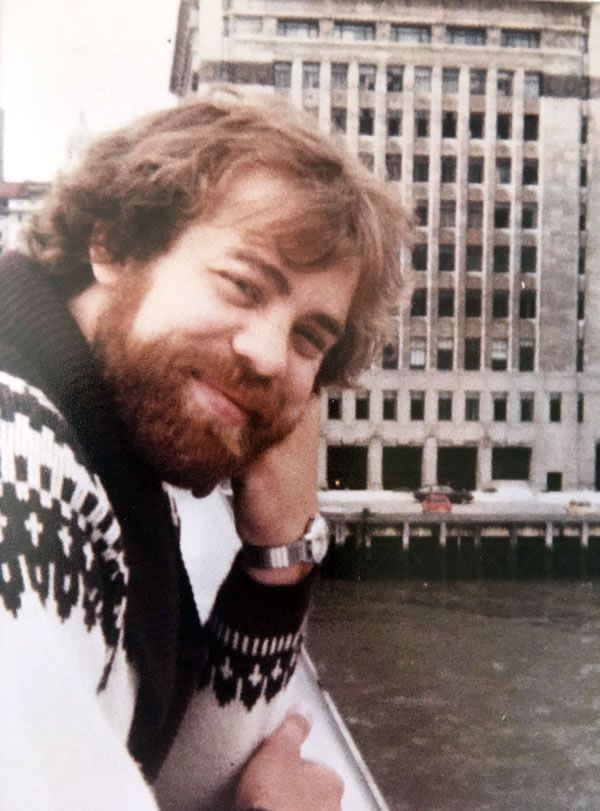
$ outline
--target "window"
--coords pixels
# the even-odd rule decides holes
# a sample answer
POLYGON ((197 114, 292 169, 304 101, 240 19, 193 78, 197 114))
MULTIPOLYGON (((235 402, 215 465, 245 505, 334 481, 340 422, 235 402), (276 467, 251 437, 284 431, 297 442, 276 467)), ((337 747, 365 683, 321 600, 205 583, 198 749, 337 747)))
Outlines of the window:
POLYGON ((522 228, 528 230, 536 229, 537 227, 538 208, 536 203, 523 203, 522 212, 522 228))
POLYGON ((501 140, 507 140, 511 138, 512 120, 512 115, 505 113, 497 113, 497 123, 496 130, 497 138, 501 140))
POLYGON ((469 116, 469 135, 471 139, 482 139, 484 135, 484 112, 472 112, 469 116))
POLYGON ((524 159, 523 164, 523 185, 527 186, 532 185, 537 185, 538 181, 538 159, 524 159))
POLYGON ((464 361, 464 369, 469 371, 471 370, 475 371, 480 369, 481 361, 481 342, 479 338, 465 338, 464 361))
POLYGON ((431 89, 431 68, 427 67, 415 67, 414 78, 414 90, 415 94, 419 93, 424 94, 429 93, 431 89))
POLYGON ((456 138, 457 128, 457 114, 453 111, 445 111, 442 115, 442 138, 456 138))
POLYGON ((483 224, 483 203, 480 201, 475 201, 469 200, 467 204, 467 228, 481 228, 483 224))
POLYGON ((332 63, 331 68, 331 87, 335 90, 342 90, 347 89, 348 79, 348 65, 345 63, 332 63))
POLYGON ((587 186, 587 161, 583 160, 580 165, 580 177, 579 184, 582 188, 587 186))
POLYGON ((456 214, 456 200, 442 200, 440 204, 440 227, 445 228, 452 228, 455 226, 456 214))
POLYGON ((359 135, 373 135, 374 129, 374 110, 370 108, 361 108, 359 112, 359 135))
POLYGON ((426 244, 419 244, 413 247, 412 256, 412 266, 415 271, 423 271, 427 270, 428 252, 426 244))
POLYGON ((392 181, 399 181, 401 178, 402 160, 402 156, 396 152, 391 154, 386 154, 386 172, 387 180, 392 181))
POLYGON ((384 345, 382 355, 382 370, 398 369, 399 351, 398 340, 396 339, 389 342, 384 345))
POLYGON ((483 183, 484 173, 484 162, 482 157, 469 157, 468 162, 468 182, 474 184, 479 184, 483 183))
POLYGON ((527 98, 538 98, 541 94, 542 77, 540 73, 536 72, 525 72, 524 79, 524 96, 527 98))
POLYGON ((539 136, 539 116, 536 114, 525 114, 524 116, 523 137, 524 141, 537 141, 539 136))
POLYGON ((536 30, 508 29, 501 30, 501 47, 524 48, 540 48, 540 32, 536 30))
POLYGON ((402 117, 401 110, 395 109, 391 109, 387 111, 387 136, 394 137, 400 136, 401 132, 401 127, 402 117))
POLYGON ((534 393, 522 393, 520 399, 520 422, 532 422, 534 417, 534 393))
POLYGON ((333 391, 328 393, 327 410, 327 417, 331 420, 337 420, 342 418, 342 394, 338 391, 333 391))
POLYGON ((521 273, 535 273, 537 268, 537 247, 535 246, 525 245, 521 247, 521 273))
POLYGON ((446 183, 456 183, 456 157, 452 156, 442 156, 441 161, 441 182, 446 183))
POLYGON ((536 317, 536 291, 531 289, 522 289, 520 292, 519 307, 519 317, 522 319, 530 319, 536 317))
POLYGON ((403 78, 404 70, 403 66, 388 65, 386 73, 386 87, 388 92, 401 92, 403 89, 403 78))
POLYGON ((425 155, 415 155, 413 165, 413 182, 427 182, 429 179, 429 158, 425 155))
POLYGON ((585 292, 579 289, 577 299, 577 319, 582 321, 585 317, 585 292))
POLYGON ((579 214, 579 231, 585 231, 587 226, 587 209, 585 204, 581 204, 579 214))
POLYGON ((509 268, 509 246, 505 245, 494 245, 493 262, 493 272, 500 273, 508 272, 509 268))
POLYGON ((308 63, 304 62, 302 66, 302 85, 304 89, 311 88, 315 89, 320 87, 320 67, 319 63, 308 63))
POLYGON ((550 422, 561 422, 561 393, 554 393, 550 393, 549 398, 549 418, 550 422))
POLYGON ((519 371, 534 371, 535 355, 535 345, 533 339, 521 339, 519 342, 519 371))
POLYGON ((427 288, 415 288, 413 291, 411 301, 411 316, 426 316, 427 312, 427 288))
POLYGON ((586 252, 584 247, 580 247, 578 257, 578 271, 579 275, 585 274, 586 256, 586 252))
POLYGON ((506 70, 498 70, 497 77, 497 91, 499 96, 509 97, 512 96, 513 90, 513 72, 506 70))
POLYGON ((429 26, 407 25, 392 24, 390 27, 390 40, 395 42, 410 43, 414 44, 427 43, 431 41, 431 29, 429 26))
POLYGON ((509 309, 509 295, 507 290, 493 290, 492 299, 492 317, 498 319, 507 318, 509 309))
POLYGON ((447 26, 445 38, 448 44, 467 46, 484 46, 486 43, 486 31, 484 28, 447 26))
POLYGON ((441 288, 438 292, 438 316, 443 317, 452 317, 454 314, 454 290, 449 288, 441 288))
POLYGON ((439 271, 454 271, 455 263, 455 248, 454 244, 441 243, 439 247, 439 271))
POLYGON ((464 417, 465 421, 473 421, 475 422, 479 420, 479 406, 480 400, 478 392, 466 392, 465 397, 465 406, 464 417))
POLYGON ((273 83, 276 88, 289 88, 291 85, 291 71, 292 67, 291 62, 275 62, 273 65, 273 83))
POLYGON ((587 116, 582 116, 581 120, 580 129, 580 143, 585 145, 588 141, 589 121, 587 116))
POLYGON ((415 208, 415 216, 418 226, 427 226, 428 222, 428 204, 426 200, 424 201, 417 201, 415 208))
POLYGON ((347 112, 346 108, 336 107, 337 108, 332 108, 331 115, 332 124, 333 128, 340 132, 346 133, 347 127, 347 112))
POLYGON ((425 392, 421 391, 410 391, 410 421, 420 421, 424 420, 425 402, 425 392))
POLYGON ((506 339, 497 339, 492 341, 491 354, 491 369, 495 371, 503 371, 507 369, 508 361, 508 343, 506 339))
POLYGON ((487 75, 486 70, 480 69, 475 69, 471 68, 469 76, 470 95, 484 95, 486 91, 486 83, 487 75))
POLYGON ((383 403, 382 414, 383 420, 397 420, 397 392, 393 390, 383 390, 383 403))
POLYGON ((496 203, 494 210, 494 227, 502 229, 508 228, 510 225, 510 203, 496 203))
POLYGON ((499 184, 509 184, 511 181, 511 158, 496 158, 496 182, 499 184))
POLYGON ((375 90, 376 76, 376 66, 371 64, 360 64, 358 70, 358 82, 359 90, 367 91, 371 91, 375 90))
POLYGON ((365 390, 361 391, 358 391, 355 396, 355 420, 368 420, 370 416, 370 392, 365 390))
POLYGON ((481 272, 482 268, 482 245, 467 245, 466 252, 466 270, 469 272, 481 272))
POLYGON ((285 19, 278 19, 277 22, 276 32, 278 36, 303 39, 316 38, 319 36, 319 22, 315 20, 285 19))
POLYGON ((453 338, 449 337, 450 338, 439 338, 438 342, 437 357, 437 370, 451 370, 453 367, 453 355, 454 347, 453 338))
POLYGON ((584 369, 584 344, 583 339, 577 339, 576 350, 576 371, 581 373, 584 369))
POLYGON ((348 21, 335 21, 333 32, 335 38, 341 39, 347 41, 370 41, 375 39, 375 25, 372 23, 364 23, 348 21))
POLYGON ((443 94, 453 94, 458 93, 459 85, 459 68, 443 68, 442 75, 442 90, 443 94))
POLYGON ((415 110, 415 137, 429 137, 429 111, 425 110, 415 110))
POLYGON ((465 292, 465 317, 469 318, 474 317, 481 318, 482 291, 478 288, 467 288, 465 292))
POLYGON ((438 393, 438 420, 443 421, 448 421, 452 420, 452 392, 446 391, 438 393))
POLYGON ((497 422, 505 422, 507 418, 507 393, 492 393, 493 409, 493 420, 497 422))
POLYGON ((584 422, 584 395, 580 392, 577 397, 577 422, 580 424, 584 422))
POLYGON ((409 368, 415 370, 419 369, 420 370, 425 369, 426 365, 426 338, 414 338, 410 340, 409 355, 409 368))
POLYGON ((247 34, 257 34, 262 32, 263 28, 263 17, 240 15, 235 18, 234 25, 236 33, 247 34))
POLYGON ((370 171, 374 171, 374 155, 369 152, 359 152, 358 157, 362 164, 370 171))

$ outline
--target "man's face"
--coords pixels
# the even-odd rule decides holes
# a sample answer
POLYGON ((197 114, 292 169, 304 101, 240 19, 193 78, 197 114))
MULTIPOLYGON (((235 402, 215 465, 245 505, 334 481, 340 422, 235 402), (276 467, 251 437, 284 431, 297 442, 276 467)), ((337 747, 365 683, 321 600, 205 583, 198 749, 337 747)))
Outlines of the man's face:
POLYGON ((265 449, 293 430, 310 398, 323 357, 342 334, 358 278, 358 271, 351 261, 316 271, 297 271, 287 267, 268 244, 268 213, 289 204, 287 184, 273 176, 255 173, 238 182, 212 218, 192 223, 166 252, 141 269, 119 268, 109 292, 109 303, 98 320, 95 340, 122 416, 142 454, 166 481, 207 493, 219 480, 239 473, 265 449), (266 237, 257 239, 257 221, 266 237))

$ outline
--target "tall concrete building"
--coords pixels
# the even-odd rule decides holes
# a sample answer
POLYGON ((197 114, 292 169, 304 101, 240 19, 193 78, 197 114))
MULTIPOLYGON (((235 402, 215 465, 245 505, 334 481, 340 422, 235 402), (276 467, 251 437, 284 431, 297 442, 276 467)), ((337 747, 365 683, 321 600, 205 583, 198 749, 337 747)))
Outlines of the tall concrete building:
POLYGON ((366 0, 183 0, 171 80, 172 90, 184 98, 207 82, 229 81, 288 96, 315 116, 323 130, 339 133, 372 171, 389 182, 417 220, 415 243, 402 249, 404 266, 413 268, 414 290, 410 305, 396 316, 391 339, 378 364, 364 373, 359 391, 328 391, 323 397, 322 486, 358 488, 409 488, 425 483, 448 481, 472 487, 489 487, 508 480, 526 481, 538 489, 600 488, 600 227, 600 140, 600 8, 593 3, 546 0, 459 2, 455 0, 366 0))

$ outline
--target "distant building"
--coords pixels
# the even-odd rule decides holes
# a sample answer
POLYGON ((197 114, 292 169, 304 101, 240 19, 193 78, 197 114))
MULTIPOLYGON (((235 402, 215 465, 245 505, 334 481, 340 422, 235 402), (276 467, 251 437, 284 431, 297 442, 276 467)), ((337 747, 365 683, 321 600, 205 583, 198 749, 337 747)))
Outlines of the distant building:
POLYGON ((511 3, 410 0, 375 2, 262 0, 182 1, 171 87, 183 98, 204 83, 225 80, 285 95, 314 114, 323 130, 343 133, 349 145, 376 174, 391 183, 418 221, 415 246, 403 250, 404 266, 414 268, 415 289, 410 307, 397 317, 397 332, 377 367, 363 374, 361 391, 330 392, 323 399, 322 486, 360 488, 411 488, 423 483, 450 481, 471 487, 490 487, 507 480, 527 481, 540 490, 600 486, 600 227, 600 149, 600 6, 591 2, 519 1, 511 3))
POLYGON ((32 182, 14 182, 0 181, 0 253, 17 248, 20 229, 25 219, 42 197, 48 193, 50 187, 48 183, 32 182))

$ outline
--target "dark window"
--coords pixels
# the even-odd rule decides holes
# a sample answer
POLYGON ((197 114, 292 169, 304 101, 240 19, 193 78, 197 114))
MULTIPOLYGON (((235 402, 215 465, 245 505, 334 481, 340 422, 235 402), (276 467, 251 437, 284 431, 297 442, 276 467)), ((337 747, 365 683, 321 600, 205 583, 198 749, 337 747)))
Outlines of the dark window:
POLYGON ((359 113, 359 135, 373 135, 374 127, 374 111, 370 108, 362 108, 359 113))
POLYGON ((585 316, 585 292, 579 289, 577 299, 577 317, 579 320, 583 320, 585 316))
POLYGON ((487 77, 486 70, 478 69, 471 69, 469 74, 470 86, 470 93, 473 95, 484 95, 486 91, 486 79, 487 77))
POLYGON ((497 74, 497 89, 498 95, 506 97, 511 96, 513 91, 513 71, 499 70, 497 74))
POLYGON ((481 272, 482 268, 482 245, 467 245, 466 252, 466 270, 470 272, 481 272))
POLYGON ((479 157, 470 157, 468 161, 468 183, 479 184, 483 182, 484 172, 484 165, 483 158, 479 157))
POLYGON ((499 273, 500 272, 508 272, 509 268, 509 246, 505 245, 494 245, 493 262, 493 272, 499 273))
POLYGON ((494 228, 508 228, 510 224, 510 203, 496 203, 494 211, 494 228))
POLYGON ((496 158, 496 179, 498 184, 509 184, 511 181, 511 158, 496 158))
POLYGON ((457 116, 456 112, 450 111, 445 111, 442 116, 442 137, 456 139, 457 123, 457 116))
POLYGON ((583 339, 577 339, 576 350, 576 371, 580 372, 584 371, 584 344, 583 339))
POLYGON ((428 222, 428 205, 427 201, 418 201, 415 207, 415 215, 418 226, 427 226, 428 222))
POLYGON ((291 62, 275 62, 273 66, 274 86, 277 88, 289 88, 291 85, 291 69, 292 67, 291 62))
POLYGON ((485 28, 451 26, 446 26, 446 43, 450 44, 466 46, 484 46, 487 40, 485 28))
POLYGON ((346 108, 332 108, 331 115, 333 128, 340 132, 346 132, 347 126, 347 112, 346 108))
POLYGON ((494 290, 492 297, 492 318, 508 318, 509 302, 509 294, 507 290, 494 290))
POLYGON ((428 253, 426 244, 414 245, 412 252, 412 261, 413 269, 417 271, 425 271, 427 268, 427 259, 428 253))
POLYGON ((411 316, 426 316, 427 312, 427 288, 417 288, 413 290, 411 301, 411 316))
POLYGON ((440 288, 438 292, 438 316, 445 317, 450 317, 454 315, 454 290, 449 288, 440 288))
POLYGON ((348 21, 336 21, 334 25, 333 33, 336 38, 348 41, 366 41, 375 39, 375 25, 371 23, 363 23, 348 21))
POLYGON ((481 317, 481 310, 482 294, 480 288, 467 288, 465 292, 465 317, 481 317))
POLYGON ((387 81, 387 92, 401 92, 403 89, 403 75, 404 69, 402 66, 388 65, 386 73, 387 81))
POLYGON ((465 338, 464 363, 464 370, 479 370, 481 363, 481 342, 479 338, 465 338))
POLYGON ((452 392, 440 392, 438 396, 438 420, 443 421, 448 421, 452 420, 452 392))
POLYGON ((533 203, 524 203, 522 210, 522 225, 523 229, 537 229, 537 223, 538 211, 537 204, 533 203))
POLYGON ((376 75, 377 70, 376 65, 368 64, 360 64, 359 66, 358 85, 360 90, 369 91, 375 91, 376 75))
POLYGON ((390 27, 390 40, 396 42, 410 43, 417 44, 430 42, 431 38, 431 29, 429 26, 405 25, 392 24, 390 27))
POLYGON ((587 208, 585 204, 581 204, 579 214, 579 231, 585 231, 587 227, 587 208))
POLYGON ((583 247, 579 249, 578 262, 578 272, 581 276, 585 273, 586 255, 585 247, 584 249, 583 247))
POLYGON ((536 246, 521 246, 521 273, 535 273, 537 264, 537 250, 536 246))
POLYGON ((582 116, 580 130, 580 143, 585 145, 588 141, 588 132, 589 128, 587 116, 582 116))
POLYGON ((471 139, 479 139, 483 138, 484 132, 484 112, 472 112, 469 116, 469 134, 471 139))
POLYGON ((479 421, 479 394, 476 392, 467 392, 465 396, 465 421, 479 421))
POLYGON ((504 113, 497 113, 497 126, 496 128, 497 138, 501 140, 506 140, 511 138, 512 118, 510 114, 504 113))
POLYGON ((276 31, 278 36, 307 39, 310 38, 317 38, 319 35, 319 22, 316 20, 305 20, 293 19, 278 19, 276 31))
POLYGON ((334 90, 338 89, 342 90, 347 88, 348 66, 346 63, 332 63, 331 68, 331 86, 334 90))
POLYGON ((520 422, 532 422, 534 417, 534 398, 533 394, 522 394, 520 400, 520 422))
POLYGON ((439 249, 439 271, 453 271, 455 264, 455 246, 452 244, 440 244, 439 249))
POLYGON ((529 472, 531 457, 531 448, 528 447, 510 446, 492 448, 492 478, 496 480, 520 480, 527 481, 529 478, 529 472))
POLYGON ((342 396, 340 392, 330 392, 328 396, 328 404, 327 413, 328 419, 333 420, 341 419, 342 415, 342 396))
POLYGON ((424 420, 425 394, 423 391, 410 391, 410 420, 415 421, 420 421, 424 420))
POLYGON ((398 341, 396 339, 395 341, 391 341, 384 345, 382 353, 382 369, 398 369, 399 351, 398 341))
POLYGON ((493 397, 493 421, 505 422, 507 418, 507 396, 503 394, 501 395, 495 394, 493 397))
POLYGON ((397 181, 401 179, 402 157, 400 154, 395 153, 386 155, 386 171, 387 179, 391 181, 397 181))
POLYGON ((401 132, 401 124, 402 120, 401 111, 396 109, 391 109, 387 111, 387 136, 394 137, 400 136, 401 132))
POLYGON ((535 362, 535 345, 533 339, 521 339, 519 343, 519 371, 533 371, 535 362))
POLYGON ((523 137, 525 141, 537 141, 539 136, 539 116, 536 114, 524 114, 524 120, 523 137))
POLYGON ((561 422, 561 393, 550 393, 549 398, 549 418, 550 422, 561 422))
POLYGON ((538 159, 524 159, 523 164, 523 185, 538 185, 538 159))
POLYGON ((427 182, 429 179, 429 160, 428 156, 422 155, 415 155, 413 165, 413 178, 414 182, 427 182))
POLYGON ((383 401, 382 416, 384 420, 397 420, 397 391, 387 390, 383 392, 383 401))
POLYGON ((507 369, 508 363, 508 343, 506 339, 492 340, 491 361, 491 369, 495 371, 503 371, 507 369))
POLYGON ((577 423, 584 423, 584 395, 581 393, 579 393, 577 399, 577 423))
POLYGON ((451 228, 455 227, 456 213, 456 200, 442 200, 440 204, 440 228, 451 228))
POLYGON ((438 342, 437 357, 437 370, 451 370, 453 367, 453 338, 440 338, 438 342))
POLYGON ((468 201, 467 208, 467 228, 481 228, 483 224, 483 203, 480 201, 468 201))
POLYGON ((587 178, 588 174, 587 169, 587 161, 582 161, 580 165, 580 186, 585 187, 587 186, 588 179, 587 178))
POLYGON ((456 182, 456 158, 453 156, 442 156, 441 161, 441 181, 447 183, 452 183, 456 182))
POLYGON ((415 110, 415 137, 429 137, 429 111, 425 110, 415 110))
POLYGON ((508 29, 501 30, 501 47, 528 48, 540 48, 540 31, 536 30, 508 29))
POLYGON ((459 68, 443 68, 442 77, 442 90, 443 94, 453 94, 458 93, 459 85, 459 68))
POLYGON ((355 419, 360 420, 368 420, 370 416, 370 393, 367 391, 361 391, 356 393, 355 398, 355 419))
POLYGON ((530 319, 536 317, 536 291, 531 289, 522 289, 520 293, 519 308, 519 315, 521 319, 530 319))

